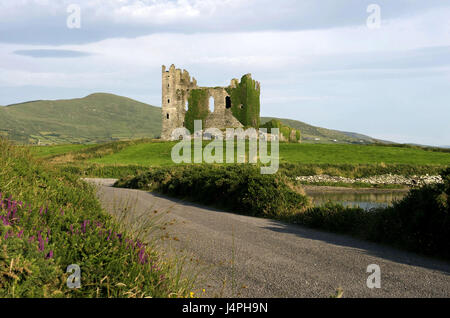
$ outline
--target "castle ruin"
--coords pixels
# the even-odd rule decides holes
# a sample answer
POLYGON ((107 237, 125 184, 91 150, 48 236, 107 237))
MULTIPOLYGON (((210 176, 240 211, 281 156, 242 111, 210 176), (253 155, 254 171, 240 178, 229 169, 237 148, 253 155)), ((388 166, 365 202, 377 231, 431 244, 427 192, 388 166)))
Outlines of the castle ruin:
POLYGON ((231 80, 231 84, 226 87, 199 87, 195 78, 191 78, 189 74, 186 70, 176 69, 173 63, 167 71, 164 65, 162 67, 162 127, 161 140, 172 140, 172 131, 177 128, 185 127, 192 133, 194 133, 194 120, 202 120, 202 126, 204 129, 213 127, 220 129, 230 128, 249 127, 259 128, 260 122, 260 83, 252 79, 251 74, 247 74, 242 76, 241 80, 235 79, 231 80))

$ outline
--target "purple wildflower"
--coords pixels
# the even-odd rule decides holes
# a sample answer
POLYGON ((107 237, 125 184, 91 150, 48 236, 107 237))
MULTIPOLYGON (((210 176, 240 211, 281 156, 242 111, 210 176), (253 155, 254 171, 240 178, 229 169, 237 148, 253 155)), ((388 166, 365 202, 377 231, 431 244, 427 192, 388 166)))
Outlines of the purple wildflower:
POLYGON ((41 232, 40 230, 38 234, 39 250, 42 251, 43 251, 45 246, 44 243, 41 233, 41 232))

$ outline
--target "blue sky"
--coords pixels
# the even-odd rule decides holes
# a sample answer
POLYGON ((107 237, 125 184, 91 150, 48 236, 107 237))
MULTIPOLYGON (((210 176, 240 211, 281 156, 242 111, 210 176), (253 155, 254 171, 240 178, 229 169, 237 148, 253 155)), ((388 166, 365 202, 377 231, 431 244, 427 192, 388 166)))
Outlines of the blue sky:
POLYGON ((393 0, 279 0, 93 0, 89 1, 19 0, 0 0, 0 105, 39 99, 56 99, 82 97, 94 92, 107 92, 130 97, 159 107, 161 100, 161 65, 174 64, 189 71, 204 86, 228 85, 231 79, 249 73, 262 83, 261 115, 295 119, 323 127, 362 133, 381 139, 435 145, 450 145, 450 1, 393 0), (67 7, 77 3, 81 9, 81 29, 69 29, 65 23, 69 15, 67 7), (381 26, 375 30, 366 25, 369 14, 367 8, 372 3, 380 6, 381 26))

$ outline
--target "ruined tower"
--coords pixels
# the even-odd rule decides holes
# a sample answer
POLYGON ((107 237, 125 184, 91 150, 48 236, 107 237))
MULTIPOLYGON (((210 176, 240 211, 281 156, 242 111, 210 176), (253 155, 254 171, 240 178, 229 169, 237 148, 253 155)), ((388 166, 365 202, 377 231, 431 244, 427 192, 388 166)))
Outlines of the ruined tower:
POLYGON ((212 127, 220 129, 250 126, 257 128, 259 127, 260 97, 260 83, 251 79, 251 74, 247 74, 242 77, 240 82, 236 79, 232 80, 230 85, 226 87, 198 87, 195 78, 191 79, 189 74, 186 70, 176 69, 174 65, 170 66, 168 71, 164 65, 162 67, 162 128, 161 139, 166 140, 171 140, 172 131, 177 128, 185 127, 193 133, 194 120, 202 120, 203 128, 208 128, 212 127), (215 104, 210 106, 211 101, 215 104))
POLYGON ((197 87, 197 84, 195 78, 191 79, 189 73, 185 70, 176 69, 174 65, 172 64, 168 71, 164 65, 162 67, 162 128, 161 139, 166 140, 170 140, 172 131, 177 128, 185 126, 184 119, 187 108, 188 94, 190 90, 197 87))

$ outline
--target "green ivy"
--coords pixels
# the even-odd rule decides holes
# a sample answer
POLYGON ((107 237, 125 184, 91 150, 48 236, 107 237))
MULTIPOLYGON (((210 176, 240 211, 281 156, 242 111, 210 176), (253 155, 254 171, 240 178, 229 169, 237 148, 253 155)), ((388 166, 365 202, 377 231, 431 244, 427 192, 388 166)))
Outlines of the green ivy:
POLYGON ((260 128, 264 128, 268 129, 268 132, 271 133, 271 129, 274 128, 278 128, 283 136, 285 137, 287 141, 292 142, 299 142, 301 139, 301 131, 288 126, 282 124, 280 120, 273 119, 260 126, 262 127, 260 128), (295 134, 291 133, 295 130, 295 134))
POLYGON ((188 101, 188 110, 185 115, 185 126, 192 134, 194 131, 194 120, 202 120, 203 128, 205 125, 205 121, 209 113, 208 107, 209 103, 209 96, 208 89, 192 89, 188 101))
POLYGON ((236 88, 226 88, 226 90, 230 96, 232 105, 231 110, 235 118, 236 118, 246 127, 252 127, 259 128, 260 122, 260 89, 255 80, 252 79, 250 75, 247 74, 242 77, 236 88))

